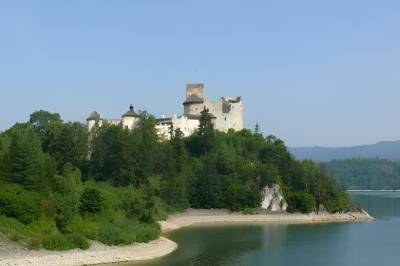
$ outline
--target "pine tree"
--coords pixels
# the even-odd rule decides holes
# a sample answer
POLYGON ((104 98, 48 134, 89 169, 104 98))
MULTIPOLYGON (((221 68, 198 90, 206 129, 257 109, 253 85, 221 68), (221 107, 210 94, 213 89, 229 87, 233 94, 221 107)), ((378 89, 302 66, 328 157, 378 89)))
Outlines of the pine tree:
POLYGON ((211 113, 210 114, 209 109, 208 109, 204 107, 204 109, 201 113, 200 119, 199 132, 198 130, 200 150, 202 153, 206 153, 212 149, 215 143, 215 134, 213 122, 212 123, 213 117, 211 113))
POLYGON ((38 183, 40 176, 42 154, 40 141, 35 131, 31 126, 26 128, 20 128, 16 130, 13 135, 11 143, 10 152, 10 160, 12 176, 11 177, 14 182, 21 184, 28 188, 34 188, 38 183))

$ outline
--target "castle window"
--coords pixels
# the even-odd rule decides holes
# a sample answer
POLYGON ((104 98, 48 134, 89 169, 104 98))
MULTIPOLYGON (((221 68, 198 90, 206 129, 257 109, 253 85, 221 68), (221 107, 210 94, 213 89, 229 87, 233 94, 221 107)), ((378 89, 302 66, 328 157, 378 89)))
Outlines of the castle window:
POLYGON ((225 121, 227 121, 227 118, 225 116, 225 121))

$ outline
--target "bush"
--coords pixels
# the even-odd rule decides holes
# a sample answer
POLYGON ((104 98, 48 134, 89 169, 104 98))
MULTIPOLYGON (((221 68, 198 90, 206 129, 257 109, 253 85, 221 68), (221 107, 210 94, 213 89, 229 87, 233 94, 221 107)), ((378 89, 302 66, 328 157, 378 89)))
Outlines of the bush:
POLYGON ((10 240, 15 241, 20 241, 28 237, 28 231, 27 226, 20 222, 14 218, 10 218, 5 216, 0 215, 0 232, 1 232, 7 236, 10 240))
POLYGON ((97 213, 104 209, 103 198, 99 190, 95 188, 87 187, 82 194, 80 200, 80 209, 81 213, 90 213, 92 214, 97 213))
POLYGON ((66 232, 72 234, 78 234, 86 237, 86 238, 94 240, 98 238, 99 230, 99 226, 98 222, 83 218, 80 216, 76 216, 71 220, 70 224, 68 224, 66 228, 66 232))
POLYGON ((108 245, 126 245, 131 244, 135 242, 148 242, 155 239, 159 237, 160 232, 160 228, 158 224, 143 224, 135 222, 128 222, 120 224, 116 224, 107 222, 109 223, 102 224, 100 228, 100 241, 108 245))
POLYGON ((61 251, 72 249, 75 247, 74 243, 69 239, 63 235, 59 233, 54 233, 43 237, 42 243, 44 248, 48 250, 61 251))
POLYGON ((39 217, 39 209, 36 203, 38 200, 36 194, 25 190, 17 185, 8 184, 0 183, 0 214, 8 217, 12 217, 25 224, 29 224, 39 217))
POLYGON ((68 241, 74 245, 74 247, 76 247, 80 249, 85 250, 89 248, 90 246, 90 244, 88 240, 83 235, 77 234, 72 234, 67 236, 68 241))
POLYGON ((294 193, 294 201, 296 210, 297 210, 303 213, 310 213, 316 210, 316 201, 314 197, 310 194, 305 192, 296 192, 298 193, 294 193))
POLYGON ((58 233, 54 233, 44 237, 42 243, 44 248, 50 250, 58 251, 62 251, 69 250, 74 248, 87 249, 91 246, 90 245, 88 241, 84 236, 77 234, 73 234, 65 235, 58 233))

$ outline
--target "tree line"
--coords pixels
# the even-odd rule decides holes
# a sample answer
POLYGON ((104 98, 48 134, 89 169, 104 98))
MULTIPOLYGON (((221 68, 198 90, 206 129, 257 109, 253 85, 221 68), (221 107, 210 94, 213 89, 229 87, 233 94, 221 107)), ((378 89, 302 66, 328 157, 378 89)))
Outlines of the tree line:
POLYGON ((156 129, 156 118, 145 112, 141 112, 139 122, 133 130, 105 123, 101 127, 97 125, 90 133, 82 123, 64 122, 58 114, 42 111, 33 112, 28 122, 17 124, 0 134, 0 231, 12 239, 18 241, 31 248, 64 249, 89 247, 88 240, 97 240, 107 244, 124 244, 149 241, 158 237, 161 232, 157 221, 165 218, 167 214, 190 208, 225 208, 234 211, 252 211, 261 205, 261 191, 265 186, 277 183, 281 186, 291 212, 314 212, 323 208, 331 212, 347 211, 351 206, 351 198, 313 161, 297 161, 289 152, 283 141, 273 136, 265 136, 257 130, 230 131, 225 133, 214 130, 211 114, 205 109, 201 114, 199 130, 189 137, 185 137, 180 130, 171 128, 171 137, 167 140, 160 137, 156 129))
POLYGON ((382 159, 352 158, 354 159, 339 160, 335 160, 321 164, 323 168, 325 168, 326 172, 333 176, 341 186, 347 189, 369 189, 373 190, 388 189, 390 190, 395 189, 400 189, 400 161, 382 159))

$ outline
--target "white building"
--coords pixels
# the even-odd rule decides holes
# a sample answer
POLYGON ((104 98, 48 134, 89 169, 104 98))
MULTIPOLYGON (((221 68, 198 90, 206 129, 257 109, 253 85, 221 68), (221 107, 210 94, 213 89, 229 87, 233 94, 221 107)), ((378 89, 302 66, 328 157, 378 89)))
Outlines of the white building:
MULTIPOLYGON (((204 88, 204 84, 188 84, 186 90, 186 99, 184 103, 184 113, 180 116, 174 115, 168 119, 164 117, 157 119, 157 128, 160 135, 166 138, 169 138, 171 129, 179 129, 183 132, 184 136, 189 136, 195 132, 199 126, 199 119, 202 111, 207 108, 214 117, 214 126, 216 130, 226 132, 230 129, 237 131, 244 129, 243 108, 242 96, 233 98, 229 97, 222 97, 219 101, 213 102, 205 98, 204 88)), ((133 109, 132 104, 126 114, 123 114, 121 119, 107 119, 101 118, 100 114, 95 111, 87 118, 87 126, 90 131, 97 122, 101 126, 104 121, 114 125, 121 125, 130 129, 133 129, 140 117, 133 109)))

